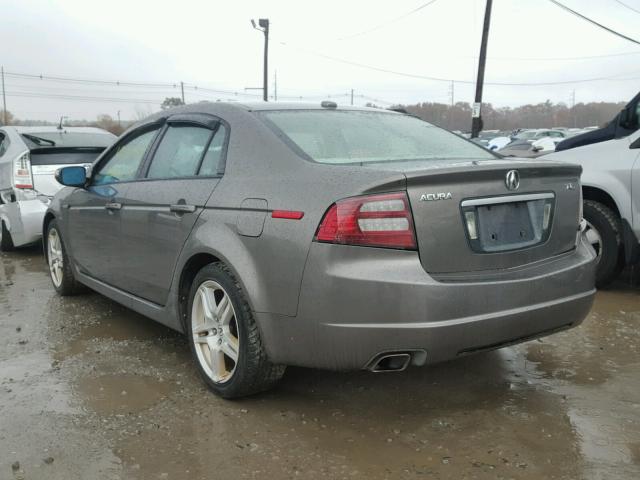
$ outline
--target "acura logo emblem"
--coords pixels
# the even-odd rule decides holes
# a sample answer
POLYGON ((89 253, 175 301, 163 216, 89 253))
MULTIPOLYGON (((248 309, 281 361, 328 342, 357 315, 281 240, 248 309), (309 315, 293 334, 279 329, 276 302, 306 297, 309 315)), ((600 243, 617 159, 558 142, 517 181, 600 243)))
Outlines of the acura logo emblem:
POLYGON ((516 190, 519 188, 520 182, 519 174, 517 170, 509 170, 506 175, 505 182, 507 189, 512 190, 516 190))

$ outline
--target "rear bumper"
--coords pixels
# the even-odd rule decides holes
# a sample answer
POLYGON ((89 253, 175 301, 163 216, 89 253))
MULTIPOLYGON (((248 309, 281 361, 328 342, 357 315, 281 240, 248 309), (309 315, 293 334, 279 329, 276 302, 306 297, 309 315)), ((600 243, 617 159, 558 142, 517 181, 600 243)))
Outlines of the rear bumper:
POLYGON ((582 240, 577 249, 569 253, 518 269, 505 270, 489 276, 436 280, 424 271, 417 253, 391 250, 320 244, 312 245, 304 275, 297 318, 257 313, 269 355, 273 361, 286 364, 333 369, 361 369, 382 352, 425 350, 428 363, 444 361, 455 357, 524 341, 578 325, 589 313, 594 297, 595 254, 589 245, 582 240))
POLYGON ((32 200, 21 200, 14 202, 0 205, 0 215, 4 221, 11 236, 13 243, 17 247, 34 243, 39 241, 42 236, 42 224, 48 206, 36 198, 32 200))

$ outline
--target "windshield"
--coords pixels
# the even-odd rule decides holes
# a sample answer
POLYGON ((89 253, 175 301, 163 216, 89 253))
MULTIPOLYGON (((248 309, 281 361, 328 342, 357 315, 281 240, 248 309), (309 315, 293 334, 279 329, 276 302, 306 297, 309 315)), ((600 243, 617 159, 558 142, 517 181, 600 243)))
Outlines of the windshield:
POLYGON ((112 134, 107 132, 103 133, 99 133, 91 132, 92 133, 68 132, 63 131, 59 132, 30 132, 21 135, 26 140, 28 145, 34 145, 40 147, 44 146, 67 147, 105 147, 109 146, 115 141, 116 137, 112 134))
POLYGON ((411 116, 391 113, 363 111, 292 110, 263 112, 262 115, 269 121, 309 157, 316 162, 334 164, 361 164, 379 162, 446 159, 495 159, 495 156, 486 150, 450 132, 411 116))

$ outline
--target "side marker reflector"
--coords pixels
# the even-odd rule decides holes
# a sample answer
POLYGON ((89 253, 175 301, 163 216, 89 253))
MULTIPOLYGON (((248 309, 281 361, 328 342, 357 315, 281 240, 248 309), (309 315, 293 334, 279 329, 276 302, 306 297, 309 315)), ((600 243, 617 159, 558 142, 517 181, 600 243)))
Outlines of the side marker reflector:
POLYGON ((280 210, 273 210, 271 215, 273 219, 274 218, 283 219, 298 220, 302 219, 305 213, 300 211, 280 210))

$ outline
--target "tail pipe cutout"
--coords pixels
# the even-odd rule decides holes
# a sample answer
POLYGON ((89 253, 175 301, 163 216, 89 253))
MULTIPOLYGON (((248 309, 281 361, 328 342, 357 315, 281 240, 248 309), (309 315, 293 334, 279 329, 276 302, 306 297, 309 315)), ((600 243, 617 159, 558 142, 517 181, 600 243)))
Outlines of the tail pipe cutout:
POLYGON ((427 352, 424 350, 410 350, 406 351, 398 351, 381 353, 375 356, 367 365, 365 369, 375 373, 392 372, 397 372, 405 370, 409 365, 422 366, 426 363, 427 357, 427 352))

